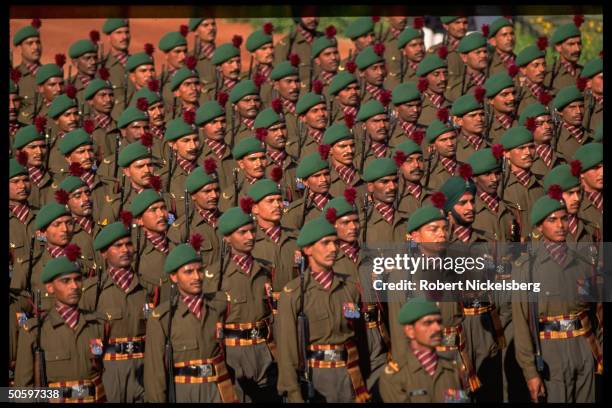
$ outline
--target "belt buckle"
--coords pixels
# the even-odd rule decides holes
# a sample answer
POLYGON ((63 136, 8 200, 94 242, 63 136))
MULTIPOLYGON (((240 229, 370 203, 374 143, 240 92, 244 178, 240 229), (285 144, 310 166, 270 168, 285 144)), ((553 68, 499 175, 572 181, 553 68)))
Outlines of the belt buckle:
POLYGON ((547 329, 549 329, 546 331, 560 331, 561 327, 561 325, 559 321, 551 321, 553 322, 549 322, 547 329))
POLYGON ((72 392, 72 398, 82 398, 88 396, 83 394, 85 394, 85 387, 86 386, 82 385, 71 386, 72 392))
POLYGON ((210 377, 212 374, 212 366, 209 364, 204 364, 200 365, 197 365, 198 376, 201 377, 210 377))
POLYGON ((327 361, 337 361, 338 359, 338 352, 337 354, 336 350, 324 350, 324 359, 327 361))
POLYGON ((254 327, 250 332, 250 338, 254 340, 258 338, 260 334, 259 329, 256 327, 254 327))
POLYGON ((474 299, 471 304, 471 307, 477 309, 481 307, 481 303, 479 299, 474 299))
POLYGON ((448 347, 449 346, 455 346, 456 344, 456 333, 454 332, 447 335, 443 335, 442 342, 443 345, 448 347))
POLYGON ((559 321, 559 326, 561 331, 567 331, 574 330, 575 328, 574 320, 568 320, 564 319, 559 321))
POLYGON ((126 354, 130 354, 134 353, 134 343, 132 342, 127 342, 125 346, 125 350, 126 354))

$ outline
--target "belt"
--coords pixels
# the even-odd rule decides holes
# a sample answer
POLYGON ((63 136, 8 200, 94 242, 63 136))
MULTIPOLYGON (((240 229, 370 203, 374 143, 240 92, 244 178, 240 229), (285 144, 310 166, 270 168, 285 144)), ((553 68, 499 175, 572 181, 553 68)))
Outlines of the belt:
POLYGON ((467 387, 473 392, 481 387, 481 383, 465 350, 465 337, 463 334, 463 328, 461 324, 454 326, 448 326, 443 329, 442 345, 436 347, 437 351, 441 352, 458 351, 460 357, 462 362, 462 366, 461 370, 467 379, 467 384, 464 385, 467 387))
POLYGON ((133 338, 115 338, 109 339, 109 344, 105 347, 104 361, 122 360, 144 358, 145 342, 143 337, 137 337, 133 338))
POLYGON ((181 383, 192 383, 196 382, 200 383, 205 382, 216 382, 218 379, 218 375, 216 366, 223 362, 224 358, 222 354, 221 354, 211 359, 206 359, 192 360, 184 362, 175 363, 175 381, 181 383))
POLYGON ((269 334, 267 322, 262 320, 254 323, 247 323, 225 324, 222 331, 222 336, 224 340, 224 344, 227 346, 242 346, 258 344, 265 342, 269 334))
POLYGON ((583 320, 587 315, 585 311, 578 314, 575 314, 541 317, 539 324, 540 334, 539 332, 540 339, 562 339, 588 335, 591 327, 587 328, 583 325, 583 320))
POLYGON ((366 311, 362 312, 362 315, 366 324, 367 328, 370 329, 377 328, 379 325, 379 318, 378 310, 376 306, 377 305, 369 304, 368 303, 366 311))
POLYGON ((105 402, 106 400, 101 378, 98 376, 91 380, 67 381, 49 383, 47 387, 59 390, 60 396, 58 399, 53 399, 53 401, 62 402, 105 402))
POLYGON ((282 292, 272 292, 272 296, 270 300, 271 308, 272 306, 272 311, 273 315, 276 315, 278 312, 278 302, 280 298, 280 293, 282 292))
POLYGON ((464 306, 463 310, 465 315, 470 316, 481 315, 489 312, 495 308, 488 302, 476 302, 476 301, 469 305, 464 306))
POLYGON ((342 349, 343 350, 325 350, 307 351, 307 358, 310 360, 314 360, 328 362, 337 362, 341 361, 345 362, 347 360, 348 354, 346 350, 342 349))

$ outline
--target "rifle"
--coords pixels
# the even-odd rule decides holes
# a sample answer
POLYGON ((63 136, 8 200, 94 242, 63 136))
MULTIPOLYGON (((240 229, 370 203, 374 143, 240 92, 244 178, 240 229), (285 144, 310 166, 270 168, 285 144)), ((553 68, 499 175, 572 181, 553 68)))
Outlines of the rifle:
MULTIPOLYGON (((284 59, 286 60, 288 59, 292 49, 295 39, 297 35, 297 27, 296 27, 290 31, 289 46, 287 50, 287 53, 284 59)), ((300 22, 296 23, 299 24, 299 23, 300 22)))
POLYGON ((36 336, 36 342, 34 352, 34 383, 35 387, 46 387, 47 385, 45 358, 45 353, 41 346, 41 332, 44 319, 42 315, 42 306, 40 289, 37 289, 34 293, 34 301, 36 305, 36 316, 38 324, 38 328, 36 336))
POLYGON ((249 79, 253 79, 251 78, 252 74, 253 63, 254 57, 253 59, 253 54, 251 54, 249 66, 248 77, 249 79))
POLYGON ((96 294, 94 310, 97 310, 98 303, 101 292, 102 286, 102 268, 100 264, 97 268, 98 276, 97 274, 96 294))
POLYGON ((557 75, 560 68, 560 67, 556 66, 558 65, 558 57, 555 55, 554 57, 552 71, 551 69, 551 74, 548 86, 548 89, 552 89, 552 87, 554 80, 557 75))
POLYGON ((232 108, 231 119, 231 141, 230 145, 233 149, 234 146, 236 133, 237 132, 236 123, 236 116, 240 116, 241 115, 236 115, 236 111, 232 108))
POLYGON ((499 197, 502 199, 504 198, 504 193, 505 189, 509 176, 508 165, 507 161, 505 157, 502 158, 502 162, 501 177, 502 177, 501 188, 499 197))
POLYGON ((328 101, 328 127, 331 126, 331 125, 333 121, 333 100, 334 98, 331 94, 328 101))
POLYGON ((48 170, 49 166, 49 160, 51 152, 52 143, 50 140, 49 134, 47 130, 45 130, 45 141, 46 145, 45 164, 45 170, 48 170))
POLYGON ((238 175, 239 171, 236 167, 232 170, 233 176, 234 192, 233 201, 233 205, 236 206, 238 202, 238 195, 239 191, 238 180, 238 175))
POLYGON ((399 61, 400 69, 400 83, 403 83, 404 78, 405 74, 404 67, 404 52, 402 49, 402 51, 400 54, 400 63, 399 61))
POLYGON ((137 250, 136 254, 135 271, 136 273, 140 278, 139 267, 141 255, 141 251, 140 247, 141 241, 141 230, 137 223, 136 226, 136 246, 137 250))
POLYGON ((371 215, 371 206, 369 198, 369 195, 366 193, 364 196, 364 225, 362 231, 362 242, 364 246, 364 248, 367 247, 367 234, 368 222, 371 215))
POLYGON ((523 98, 525 93, 524 88, 521 86, 517 86, 519 87, 515 87, 515 89, 518 88, 515 95, 515 105, 513 115, 513 117, 517 117, 517 115, 518 109, 523 98))
POLYGON ((561 119, 557 110, 555 108, 552 113, 552 118, 554 126, 554 135, 551 143, 553 148, 553 151, 556 151, 559 135, 560 137, 561 125, 561 119))
POLYGON ((467 71, 467 67, 464 65, 462 69, 463 73, 462 75, 461 90, 461 95, 465 94, 465 88, 464 90, 466 79, 467 71))
POLYGON ((117 178, 118 168, 118 158, 119 154, 120 138, 120 134, 118 131, 115 137, 115 140, 114 165, 113 177, 116 179, 117 178))
POLYGON ((122 174, 122 178, 120 188, 120 202, 118 214, 120 214, 123 208, 124 204, 125 177, 125 174, 122 174))
POLYGON ((172 111, 172 118, 174 119, 176 118, 177 102, 177 97, 175 96, 173 96, 172 111))
POLYGON ((302 207, 302 215, 301 219, 300 228, 304 225, 305 221, 306 214, 308 206, 307 204, 309 197, 309 188, 305 185, 304 192, 304 196, 303 194, 304 199, 302 207))
MULTIPOLYGON (((430 177, 432 167, 432 162, 434 159, 434 157, 437 157, 437 150, 435 150, 429 155, 428 160, 427 166, 426 177, 424 187, 428 189, 428 185, 430 177)), ((437 160, 436 163, 437 165, 437 160)))
POLYGON ((585 126, 585 130, 588 125, 588 130, 591 131, 591 120, 593 112, 595 105, 595 100, 593 96, 592 95, 592 90, 586 90, 585 95, 587 97, 588 101, 587 114, 584 122, 585 126))
POLYGON ((309 70, 309 92, 312 92, 313 73, 313 58, 312 55, 310 59, 309 70))
POLYGON ((127 70, 125 70, 124 77, 124 84, 123 93, 124 107, 122 108, 126 109, 128 105, 128 74, 127 70))
MULTIPOLYGON (((215 83, 214 96, 214 100, 217 100, 218 89, 219 85, 219 69, 217 68, 215 68, 215 83)), ((225 108, 224 106, 223 108, 225 108)))
POLYGON ((314 398, 314 387, 311 380, 311 369, 308 364, 307 351, 307 346, 309 342, 309 323, 308 318, 304 312, 304 304, 305 292, 304 283, 305 267, 304 256, 302 255, 300 262, 300 310, 297 317, 298 353, 298 361, 299 359, 298 369, 301 374, 302 382, 307 388, 305 402, 311 402, 314 398))
POLYGON ((184 191, 185 223, 185 239, 187 240, 189 239, 190 231, 190 216, 189 201, 190 199, 188 195, 188 191, 186 188, 184 191))
POLYGON ((167 330, 167 335, 165 345, 165 354, 167 390, 167 402, 172 403, 176 403, 176 393, 174 375, 173 350, 171 337, 172 321, 177 306, 178 298, 178 292, 175 284, 172 284, 170 290, 170 303, 169 316, 167 330))
POLYGON ((196 33, 195 36, 195 38, 193 50, 193 56, 197 58, 199 58, 200 54, 199 54, 201 46, 200 47, 201 41, 199 36, 200 35, 196 33))
POLYGON ((492 126, 494 114, 491 111, 491 107, 489 104, 485 104, 485 128, 484 135, 487 142, 491 142, 490 133, 489 135, 492 126))
POLYGON ((362 136, 362 140, 361 147, 362 154, 360 162, 360 172, 364 172, 365 160, 368 152, 370 151, 371 143, 368 147, 368 151, 366 153, 366 147, 367 131, 365 131, 362 136))
POLYGON ((170 191, 170 186, 172 179, 174 168, 175 167, 173 157, 174 159, 174 151, 171 147, 169 151, 168 166, 168 177, 166 185, 166 192, 169 193, 170 191))
POLYGON ((26 290, 30 293, 32 293, 31 288, 31 281, 33 265, 33 258, 34 246, 36 243, 36 236, 37 235, 33 234, 30 241, 29 255, 28 264, 28 268, 27 283, 26 281, 27 288, 26 290))
MULTIPOLYGON (((535 293, 531 293, 532 301, 528 302, 529 314, 529 320, 530 332, 532 336, 532 341, 534 342, 535 352, 535 363, 537 372, 541 375, 544 370, 544 364, 539 336, 538 323, 538 311, 537 294, 535 293)), ((533 263, 534 257, 532 244, 530 244, 528 252, 529 254, 529 279, 532 279, 533 263)))

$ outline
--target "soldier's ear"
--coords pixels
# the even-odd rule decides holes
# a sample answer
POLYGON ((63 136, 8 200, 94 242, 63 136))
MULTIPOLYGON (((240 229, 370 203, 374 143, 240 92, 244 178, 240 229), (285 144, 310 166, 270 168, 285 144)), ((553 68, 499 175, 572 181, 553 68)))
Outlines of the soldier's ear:
POLYGON ((368 181, 367 186, 368 193, 373 193, 374 191, 374 184, 373 182, 369 182, 368 181))
POLYGON ((45 287, 46 291, 50 294, 54 294, 55 290, 52 282, 48 283, 45 283, 45 287))
POLYGON ((468 58, 467 54, 461 53, 460 52, 460 57, 464 64, 468 63, 467 62, 467 58, 468 58))
POLYGON ((407 324, 409 325, 404 325, 403 328, 405 336, 410 340, 414 340, 415 336, 415 332, 414 325, 412 324, 407 324))
POLYGON ((240 159, 242 160, 237 160, 237 162, 236 162, 241 170, 244 170, 244 160, 240 159))
POLYGON ((488 40, 488 41, 491 46, 496 48, 496 39, 494 36, 489 39, 488 40))
POLYGON ((180 93, 178 89, 175 91, 174 91, 173 95, 178 98, 180 95, 180 93))
POLYGON ((169 275, 170 280, 174 283, 176 284, 178 280, 177 275, 177 271, 174 272, 169 275))

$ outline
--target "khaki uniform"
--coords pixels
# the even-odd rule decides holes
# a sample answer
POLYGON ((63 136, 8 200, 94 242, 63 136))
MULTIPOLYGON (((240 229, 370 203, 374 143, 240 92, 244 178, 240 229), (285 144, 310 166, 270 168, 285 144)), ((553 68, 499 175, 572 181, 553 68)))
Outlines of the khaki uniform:
MULTIPOLYGON (((167 254, 158 251, 146 237, 145 231, 140 228, 132 228, 132 241, 137 249, 137 253, 140 253, 140 258, 138 268, 134 262, 135 267, 140 283, 147 291, 148 295, 156 299, 151 303, 158 304, 169 299, 170 282, 166 274, 163 273, 162 265, 164 265, 167 254), (140 245, 138 245, 137 233, 136 229, 140 234, 140 245)), ((174 248, 175 243, 168 238, 168 253, 174 248)), ((135 260, 139 255, 135 254, 135 260)))
POLYGON ((384 219, 379 211, 375 208, 372 202, 368 213, 369 213, 365 222, 367 223, 367 229, 365 239, 365 243, 369 246, 375 246, 379 243, 381 244, 402 243, 406 241, 406 222, 408 218, 408 214, 404 213, 400 210, 396 209, 394 215, 392 223, 388 224, 384 219))
MULTIPOLYGON (((465 65, 462 60, 457 50, 452 50, 448 49, 448 53, 446 59, 448 66, 448 74, 450 77, 454 76, 458 76, 462 75, 465 65)), ((427 51, 427 53, 437 53, 439 48, 444 45, 448 47, 448 44, 443 43, 439 43, 431 47, 427 51)))
MULTIPOLYGON (((309 197, 305 208, 304 205, 305 196, 290 203, 290 205, 286 208, 281 221, 282 226, 291 229, 298 230, 302 228, 303 224, 318 217, 322 214, 322 209, 319 209, 309 197)), ((329 197, 330 201, 333 197, 329 197)))
POLYGON ((328 193, 334 197, 339 197, 343 195, 345 189, 352 187, 357 190, 357 200, 363 197, 366 191, 366 184, 361 177, 361 174, 357 171, 351 185, 346 184, 340 177, 339 173, 337 173, 333 166, 330 166, 331 185, 328 193))
POLYGON ((393 71, 389 71, 388 75, 385 79, 384 84, 385 89, 388 89, 392 91, 395 87, 401 83, 410 82, 416 82, 418 79, 416 75, 416 70, 409 66, 408 60, 404 55, 403 60, 403 69, 401 72, 399 68, 400 63, 402 50, 398 50, 397 59, 397 70, 393 71))
MULTIPOLYGON (((92 217, 96 222, 102 220, 100 218, 104 208, 105 197, 113 192, 114 184, 112 180, 108 178, 95 173, 94 176, 93 188, 90 188, 91 196, 93 207, 92 217)), ((63 168, 61 172, 54 174, 54 181, 58 186, 66 177, 71 176, 67 168, 63 168)))
MULTIPOLYGON (((507 72, 508 69, 503 61, 499 55, 496 49, 489 51, 490 58, 490 62, 488 68, 487 77, 490 77, 496 74, 503 72, 507 72)), ((512 53, 513 57, 516 58, 516 54, 512 53)))
MULTIPOLYGON (((442 163, 438 154, 433 155, 428 158, 433 161, 430 170, 430 176, 425 187, 432 190, 438 190, 450 177, 454 175, 449 173, 446 169, 442 163)), ((461 163, 457 162, 457 165, 455 169, 456 173, 461 163)), ((427 179, 426 173, 427 171, 427 165, 424 170, 425 172, 425 179, 427 179)), ((457 160, 456 156, 454 160, 457 160)))
MULTIPOLYGON (((401 143, 405 141, 410 139, 408 135, 404 131, 401 125, 401 119, 397 118, 395 123, 390 132, 391 134, 390 138, 388 143, 390 147, 395 147, 401 143)), ((416 129, 421 131, 426 132, 426 127, 417 124, 416 129)))
POLYGON ((281 231, 280 240, 278 244, 272 241, 268 235, 258 226, 256 232, 255 244, 252 253, 254 257, 265 260, 269 263, 271 270, 271 281, 273 292, 280 293, 285 285, 297 276, 294 261, 294 253, 298 250, 296 242, 297 238, 297 231, 287 228, 281 227, 281 231))
MULTIPOLYGON (((473 145, 469 142, 463 133, 459 132, 457 142, 456 159, 461 162, 467 162, 467 160, 472 154, 476 152, 476 150, 473 145)), ((479 150, 486 148, 490 146, 484 138, 484 135, 481 135, 483 142, 482 142, 479 150)))
MULTIPOLYGON (((492 122, 488 135, 485 135, 488 141, 491 145, 496 144, 501 144, 501 138, 503 135, 509 128, 507 129, 500 123, 494 115, 492 122)), ((516 126, 516 119, 513 119, 511 127, 516 126)))
MULTIPOLYGON (((170 163, 166 163, 159 173, 160 179, 161 177, 165 189, 168 193, 170 204, 169 210, 177 216, 177 218, 183 216, 185 211, 184 200, 185 202, 185 183, 189 173, 185 170, 177 163, 176 158, 179 156, 175 156, 172 162, 173 169, 170 173, 169 166, 170 163), (167 183, 170 184, 168 189, 167 183)), ((194 204, 190 202, 190 207, 194 204)))
POLYGON ((579 216, 593 225, 601 231, 603 228, 603 213, 594 206, 587 196, 586 192, 584 192, 579 211, 579 216))
MULTIPOLYGON (((584 66, 576 63, 576 77, 571 76, 563 67, 557 58, 556 63, 553 67, 555 71, 556 75, 554 77, 551 88, 552 88, 555 94, 560 90, 568 86, 576 84, 576 80, 580 75, 584 66)), ((545 80, 546 85, 550 84, 550 71, 545 80)))
POLYGON ((580 144, 575 137, 563 126, 559 125, 561 127, 557 141, 556 148, 557 155, 568 163, 572 161, 574 155, 579 148, 584 145, 592 141, 592 135, 587 132, 584 133, 583 140, 580 144))
POLYGON ((508 170, 506 178, 508 177, 503 194, 503 199, 512 203, 520 211, 520 220, 521 237, 528 241, 529 235, 533 228, 531 224, 530 217, 531 210, 535 202, 544 194, 544 190, 542 186, 543 181, 536 176, 532 175, 529 182, 528 187, 522 185, 512 171, 508 170))
MULTIPOLYGON (((209 86, 210 84, 214 84, 216 72, 215 67, 209 59, 201 52, 201 48, 197 49, 194 43, 194 47, 192 51, 193 56, 197 57, 197 62, 196 69, 199 74, 200 81, 203 87, 209 86)), ((196 35, 196 43, 200 43, 202 41, 196 35)))
POLYGON ((31 184, 31 192, 28 201, 32 207, 36 207, 41 208, 46 204, 54 201, 54 194, 58 187, 58 185, 54 180, 54 174, 47 169, 38 184, 33 182, 31 184))
POLYGON ((18 340, 19 330, 32 314, 33 308, 31 296, 26 292, 15 290, 9 290, 9 343, 9 357, 8 361, 9 377, 8 375, 9 386, 14 386, 14 379, 15 369, 18 347, 18 340))
MULTIPOLYGON (((219 259, 221 248, 221 239, 222 239, 215 228, 206 222, 195 208, 191 209, 189 234, 199 233, 204 239, 200 252, 202 255, 202 261, 204 266, 209 265, 219 259)), ((190 237, 185 235, 185 216, 182 216, 171 225, 168 231, 169 238, 174 242, 187 242, 190 237)), ((195 202, 191 202, 191 205, 197 205, 195 202)), ((219 212, 219 217, 222 215, 219 212)))
POLYGON ((117 89, 121 89, 124 87, 126 78, 125 77, 126 70, 116 57, 109 52, 106 56, 105 60, 103 61, 105 66, 109 72, 109 80, 113 86, 113 90, 117 89))
POLYGON ((9 247, 12 264, 18 263, 22 263, 24 259, 28 259, 31 239, 35 234, 36 230, 35 222, 34 222, 38 209, 30 207, 29 213, 24 223, 21 223, 11 210, 8 211, 9 219, 9 247))
POLYGON ((116 148, 116 138, 120 133, 115 121, 113 119, 109 126, 108 130, 103 128, 97 127, 92 134, 92 138, 96 147, 96 153, 99 163, 106 157, 110 156, 114 156, 116 148))
MULTIPOLYGON (((203 159, 212 158, 217 162, 217 168, 216 170, 222 192, 229 188, 233 189, 233 184, 234 180, 232 170, 238 166, 233 159, 231 152, 231 147, 227 145, 223 154, 222 159, 219 159, 213 152, 206 142, 203 142, 202 147, 202 151, 198 159, 198 163, 203 163, 203 159)), ((203 135, 201 131, 200 133, 203 138, 203 135)))
POLYGON ((403 177, 400 177, 400 181, 399 192, 400 196, 398 209, 403 213, 407 214, 408 217, 415 211, 423 205, 423 204, 433 192, 432 190, 422 187, 421 195, 418 199, 408 192, 406 185, 407 184, 403 181, 403 177))
MULTIPOLYGON (((300 81, 304 84, 308 84, 309 72, 309 67, 311 55, 312 45, 307 42, 302 34, 293 27, 288 35, 282 38, 274 47, 274 64, 275 66, 288 59, 288 56, 292 53, 297 54, 300 58, 300 63, 298 68, 300 81)), ((324 34, 319 31, 315 31, 313 40, 324 34)))
POLYGON ((601 104, 597 103, 591 94, 587 93, 584 101, 585 111, 583 123, 583 127, 588 130, 594 133, 594 131, 597 127, 603 120, 603 103, 601 104))
POLYGON ((534 157, 534 160, 530 169, 533 174, 537 176, 542 177, 546 176, 550 170, 560 164, 563 164, 563 160, 559 156, 553 148, 552 152, 551 167, 546 166, 546 165, 542 158, 536 153, 534 157))
POLYGON ((477 85, 472 79, 465 65, 461 70, 462 74, 455 76, 450 77, 445 95, 449 101, 453 102, 461 96, 467 94, 473 94, 475 89, 477 85))
MULTIPOLYGON (((421 126, 427 128, 437 117, 437 113, 438 109, 430 100, 427 96, 424 96, 422 100, 422 110, 417 123, 421 126)), ((442 108, 446 107, 450 110, 451 103, 446 97, 442 104, 442 108)))
POLYGON ((518 209, 508 202, 501 200, 499 202, 499 209, 497 214, 492 213, 484 202, 480 198, 477 191, 475 199, 475 220, 473 224, 473 228, 477 228, 493 235, 497 241, 511 241, 512 231, 512 223, 517 222, 521 218, 518 216, 518 209))

